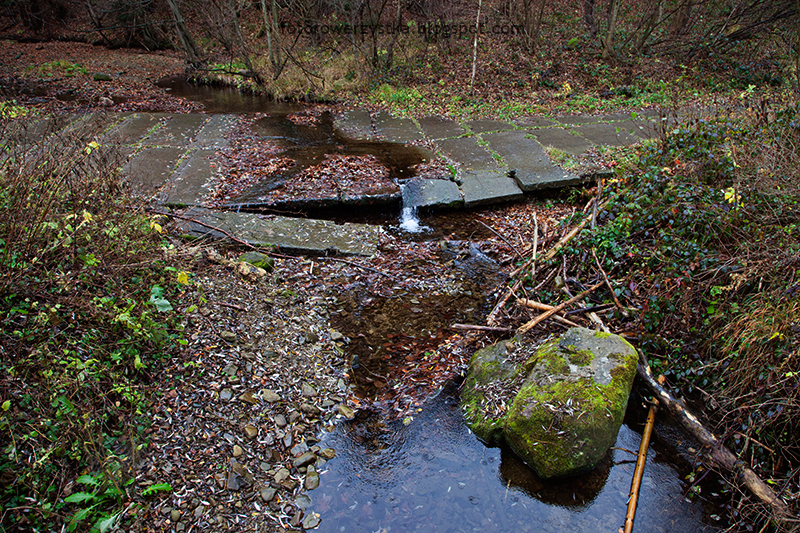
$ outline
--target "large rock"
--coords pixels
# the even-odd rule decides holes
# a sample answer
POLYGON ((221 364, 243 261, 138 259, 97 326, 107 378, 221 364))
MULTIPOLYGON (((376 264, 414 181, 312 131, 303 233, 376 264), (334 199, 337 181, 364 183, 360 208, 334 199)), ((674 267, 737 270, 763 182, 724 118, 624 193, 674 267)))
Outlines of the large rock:
POLYGON ((537 348, 516 338, 513 342, 503 342, 476 352, 471 361, 462 401, 467 421, 477 436, 490 443, 503 439, 542 478, 563 477, 582 473, 594 468, 614 443, 622 421, 636 370, 637 356, 635 349, 620 337, 580 328, 572 328, 559 338, 548 342, 537 348))

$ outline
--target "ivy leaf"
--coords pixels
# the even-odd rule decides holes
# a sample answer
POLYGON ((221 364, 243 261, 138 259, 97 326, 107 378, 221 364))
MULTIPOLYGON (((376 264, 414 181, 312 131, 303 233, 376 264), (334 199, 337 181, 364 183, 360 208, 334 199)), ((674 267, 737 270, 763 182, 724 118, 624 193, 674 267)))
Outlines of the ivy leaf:
POLYGON ((173 308, 169 301, 163 297, 164 289, 158 286, 153 286, 151 290, 151 296, 149 300, 149 303, 153 304, 159 312, 165 312, 172 311, 173 308))

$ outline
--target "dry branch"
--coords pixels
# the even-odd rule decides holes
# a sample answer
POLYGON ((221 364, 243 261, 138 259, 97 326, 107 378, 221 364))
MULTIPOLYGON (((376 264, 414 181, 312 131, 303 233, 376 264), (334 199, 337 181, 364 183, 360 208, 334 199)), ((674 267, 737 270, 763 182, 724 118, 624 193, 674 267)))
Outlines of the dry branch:
POLYGON ((452 329, 467 330, 485 331, 492 332, 498 332, 507 333, 513 331, 511 328, 498 327, 494 327, 478 325, 458 324, 453 324, 451 327, 452 329))
MULTIPOLYGON (((532 301, 524 298, 521 298, 516 301, 517 304, 528 308, 540 310, 547 311, 553 308, 553 306, 532 301)), ((558 314, 554 314, 551 318, 562 323, 572 327, 580 327, 580 325, 558 314)))
MULTIPOLYGON (((632 481, 623 533, 631 533, 633 528, 634 521, 643 474, 646 461, 647 452, 655 420, 658 405, 657 402, 650 407, 638 453, 636 464, 632 481)), ((659 375, 658 382, 663 383, 664 377, 659 375)))
POLYGON ((522 326, 517 330, 517 334, 522 335, 541 322, 560 311, 571 304, 581 300, 587 296, 592 292, 601 286, 604 282, 600 282, 591 287, 550 310, 538 316, 522 326))
POLYGON ((610 291, 614 301, 617 307, 623 315, 628 318, 629 314, 627 311, 622 305, 617 296, 597 256, 595 252, 594 248, 592 248, 591 252, 598 268, 606 284, 610 291))
POLYGON ((660 403, 668 409, 695 438, 707 448, 709 452, 704 456, 719 467, 732 474, 746 486, 751 492, 772 509, 777 519, 783 521, 790 517, 787 504, 747 465, 719 441, 716 436, 704 428, 700 421, 691 413, 681 401, 674 398, 657 381, 644 357, 640 354, 641 359, 637 369, 639 375, 660 403))

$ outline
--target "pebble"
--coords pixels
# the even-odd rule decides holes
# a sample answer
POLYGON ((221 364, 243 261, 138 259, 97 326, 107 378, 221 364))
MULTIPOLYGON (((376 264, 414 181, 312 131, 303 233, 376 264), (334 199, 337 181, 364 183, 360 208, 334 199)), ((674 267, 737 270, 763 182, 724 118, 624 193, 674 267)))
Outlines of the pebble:
POLYGON ((290 474, 289 470, 285 468, 281 468, 275 475, 274 478, 275 482, 280 484, 288 478, 289 478, 290 474))
POLYGON ((311 499, 307 495, 303 494, 299 494, 295 499, 296 505, 301 509, 305 510, 311 506, 311 499))
POLYGON ((281 400, 281 398, 278 394, 273 391, 269 389, 265 389, 261 392, 261 396, 263 400, 269 403, 273 403, 277 402, 281 400))
POLYGON ((245 434, 248 439, 252 439, 258 435, 258 430, 255 426, 251 425, 246 425, 244 429, 245 434))
POLYGON ((301 404, 300 409, 301 411, 311 415, 315 416, 320 414, 320 409, 315 406, 310 404, 304 403, 305 404, 301 404))
POLYGON ((343 334, 336 330, 332 330, 330 334, 330 337, 332 341, 339 341, 343 339, 344 338, 343 334))
POLYGON ((311 472, 306 475, 305 480, 305 486, 306 490, 313 490, 319 487, 320 482, 319 478, 319 474, 315 472, 311 472))
POLYGON ((270 487, 270 488, 261 489, 260 494, 261 499, 266 503, 268 503, 273 500, 277 491, 276 489, 270 487))
POLYGON ((274 421, 277 426, 281 428, 286 427, 287 423, 286 419, 283 414, 279 414, 274 417, 274 421))
POLYGON ((225 330, 224 330, 220 332, 220 336, 223 340, 227 342, 232 343, 236 342, 237 336, 235 333, 225 330))
POLYGON ((238 398, 242 401, 248 403, 252 405, 256 405, 258 402, 255 396, 252 391, 246 391, 238 398))
POLYGON ((348 420, 355 418, 355 413, 353 409, 344 404, 339 404, 337 407, 338 412, 348 420))
POLYGON ((234 457, 238 457, 242 455, 244 452, 242 448, 238 445, 234 445, 233 448, 233 455, 234 457))
POLYGON ((303 466, 308 466, 316 461, 316 455, 312 452, 306 452, 301 455, 295 459, 294 458, 293 465, 296 469, 303 466))
POLYGON ((294 446, 291 450, 291 454, 294 456, 298 456, 308 452, 308 446, 305 441, 302 441, 294 446))
POLYGON ((228 401, 232 398, 233 392, 231 389, 228 388, 224 389, 220 392, 220 399, 224 401, 228 401))
POLYGON ((180 511, 176 509, 172 509, 170 513, 171 522, 176 523, 180 520, 181 516, 181 512, 180 511))
POLYGON ((321 450, 320 449, 319 455, 324 458, 328 460, 332 459, 336 456, 335 451, 334 449, 330 448, 325 448, 321 450))
POLYGON ((306 383, 305 382, 302 386, 302 395, 305 396, 309 397, 313 397, 317 395, 317 391, 310 385, 306 383))
POLYGON ((302 527, 307 530, 316 528, 320 523, 320 514, 312 512, 305 516, 302 522, 302 527))

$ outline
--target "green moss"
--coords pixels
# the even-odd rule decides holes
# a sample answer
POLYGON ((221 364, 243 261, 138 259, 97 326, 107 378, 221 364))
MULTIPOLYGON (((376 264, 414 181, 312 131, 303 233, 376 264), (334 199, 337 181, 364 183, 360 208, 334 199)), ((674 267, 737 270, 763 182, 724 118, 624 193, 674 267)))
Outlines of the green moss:
POLYGON ((591 363, 594 359, 594 355, 588 350, 579 350, 569 355, 569 359, 571 363, 581 366, 585 366, 591 363))

